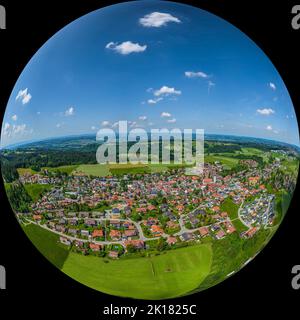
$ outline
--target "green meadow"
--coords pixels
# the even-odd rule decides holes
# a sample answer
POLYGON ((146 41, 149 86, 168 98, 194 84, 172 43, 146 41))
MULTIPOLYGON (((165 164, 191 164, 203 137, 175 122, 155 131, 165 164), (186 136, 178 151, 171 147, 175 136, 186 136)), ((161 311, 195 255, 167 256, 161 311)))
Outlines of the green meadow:
POLYGON ((184 295, 197 288, 209 273, 212 257, 211 244, 202 244, 168 251, 166 253, 150 257, 113 260, 109 260, 93 256, 85 256, 74 253, 70 253, 63 266, 62 271, 74 279, 94 289, 110 294, 125 297, 154 300, 155 299, 164 299, 184 295))

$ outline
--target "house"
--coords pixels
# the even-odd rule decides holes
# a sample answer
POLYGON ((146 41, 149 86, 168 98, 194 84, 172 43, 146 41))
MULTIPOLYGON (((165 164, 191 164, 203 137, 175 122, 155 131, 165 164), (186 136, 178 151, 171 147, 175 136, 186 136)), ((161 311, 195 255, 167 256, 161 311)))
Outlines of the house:
POLYGON ((125 246, 128 247, 126 246, 131 245, 137 249, 143 249, 144 247, 144 241, 140 240, 128 240, 126 241, 125 242, 125 246))
POLYGON ((78 220, 74 218, 69 220, 69 224, 74 226, 78 224, 78 220))
POLYGON ((193 240, 193 235, 191 233, 187 232, 183 233, 180 237, 180 239, 183 241, 189 241, 193 240))
POLYGON ((218 206, 213 206, 212 209, 212 211, 217 212, 221 211, 220 210, 220 207, 218 206))
POLYGON ((97 252, 101 250, 101 245, 93 243, 91 243, 90 242, 89 247, 93 252, 97 252))
POLYGON ((101 229, 99 230, 98 228, 97 230, 93 230, 92 236, 93 238, 102 237, 104 236, 103 230, 101 229))
POLYGON ((110 225, 114 228, 120 228, 121 226, 121 222, 118 220, 110 220, 110 225))
POLYGON ((69 238, 63 237, 61 235, 60 240, 60 242, 65 245, 70 246, 72 242, 68 239, 69 238))
POLYGON ((167 243, 170 245, 172 245, 176 243, 177 242, 177 238, 172 236, 170 236, 169 238, 168 236, 167 243))
POLYGON ((56 225, 55 228, 56 231, 60 232, 65 233, 67 229, 63 226, 59 225, 56 225))
POLYGON ((152 225, 150 229, 151 233, 155 236, 159 236, 164 232, 162 228, 160 226, 156 225, 152 225))
POLYGON ((112 240, 120 240, 121 236, 121 232, 118 230, 111 230, 109 234, 112 240))
POLYGON ((77 235, 79 231, 78 229, 68 229, 68 233, 73 235, 77 235))
POLYGON ((119 254, 117 251, 110 251, 108 255, 109 257, 113 259, 117 259, 119 254))
POLYGON ((216 238, 219 239, 220 239, 224 238, 226 234, 225 233, 221 228, 216 234, 216 238))
POLYGON ((230 234, 236 231, 235 227, 234 226, 230 224, 227 228, 226 232, 229 234, 230 234))
POLYGON ((125 230, 124 232, 124 236, 126 237, 130 237, 138 235, 137 234, 136 230, 125 230))
POLYGON ((93 219, 86 219, 84 223, 86 224, 84 225, 91 226, 96 226, 97 224, 97 222, 93 219))
POLYGON ((261 177, 255 176, 253 177, 249 177, 248 180, 249 184, 252 185, 256 185, 258 182, 260 178, 261 177))
POLYGON ((174 222, 175 221, 168 221, 167 223, 167 227, 171 229, 175 229, 179 227, 179 224, 174 222))
POLYGON ((42 218, 42 216, 40 215, 33 215, 33 220, 38 221, 40 221, 42 218))
POLYGON ((81 230, 81 236, 88 237, 89 235, 89 231, 87 230, 81 230))
POLYGON ((254 235, 258 230, 258 228, 257 227, 253 227, 251 228, 245 232, 244 232, 243 236, 246 238, 250 238, 254 236, 254 235))
POLYGON ((205 237, 205 236, 209 235, 209 231, 208 227, 203 226, 205 227, 201 227, 200 226, 199 231, 201 237, 205 237))
POLYGON ((204 178, 203 180, 203 184, 209 184, 213 182, 213 179, 209 178, 204 178))

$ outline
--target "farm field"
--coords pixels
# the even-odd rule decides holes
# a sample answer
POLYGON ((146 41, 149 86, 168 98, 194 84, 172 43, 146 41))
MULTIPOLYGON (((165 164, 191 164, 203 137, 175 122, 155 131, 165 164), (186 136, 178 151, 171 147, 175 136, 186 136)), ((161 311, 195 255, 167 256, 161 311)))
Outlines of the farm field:
POLYGON ((48 184, 24 184, 24 187, 28 194, 34 202, 38 200, 44 192, 50 190, 52 186, 48 184))
POLYGON ((70 253, 63 266, 62 271, 74 279, 95 289, 110 294, 126 297, 146 299, 164 299, 184 295, 197 288, 209 273, 212 259, 212 252, 210 244, 203 244, 192 246, 168 251, 164 254, 147 258, 133 258, 114 260, 109 260, 92 256, 85 256, 74 253, 70 253), (110 262, 105 263, 105 260, 110 262))
POLYGON ((225 166, 225 168, 231 169, 232 168, 239 163, 239 159, 232 158, 229 156, 211 155, 205 155, 205 162, 212 163, 216 162, 214 161, 218 161, 221 163, 225 166))
POLYGON ((65 246, 59 242, 59 236, 40 227, 36 225, 32 224, 25 225, 27 226, 22 225, 22 229, 31 241, 41 253, 43 255, 52 263, 58 268, 61 269, 63 265, 69 254, 69 249, 65 246))
POLYGON ((55 172, 59 171, 67 174, 71 174, 78 166, 79 165, 64 165, 66 166, 50 167, 44 167, 41 169, 45 169, 51 172, 55 172))

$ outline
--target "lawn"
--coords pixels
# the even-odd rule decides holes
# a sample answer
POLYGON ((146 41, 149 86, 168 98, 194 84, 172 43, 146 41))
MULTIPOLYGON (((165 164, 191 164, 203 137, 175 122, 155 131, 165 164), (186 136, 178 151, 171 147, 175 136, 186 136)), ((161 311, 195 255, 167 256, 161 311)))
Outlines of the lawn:
POLYGON ((168 251, 164 254, 148 258, 139 258, 111 260, 107 263, 103 261, 108 259, 91 256, 84 256, 74 253, 70 253, 62 269, 66 274, 78 281, 92 288, 109 294, 140 299, 161 299, 170 298, 186 294, 198 287, 210 271, 212 257, 211 244, 202 244, 168 251))
POLYGON ((73 171, 73 175, 75 173, 83 173, 89 175, 101 177, 110 175, 110 173, 107 165, 105 164, 87 164, 85 165, 79 165, 75 171, 73 171))
POLYGON ((42 195, 44 192, 50 190, 52 186, 48 184, 24 184, 24 187, 28 194, 32 199, 32 201, 36 202, 42 195))
POLYGON ((17 170, 19 174, 19 175, 23 176, 21 175, 28 174, 33 174, 38 173, 30 168, 17 168, 17 170))
POLYGON ((38 226, 33 224, 27 225, 22 227, 24 231, 28 237, 40 252, 52 263, 58 268, 61 269, 63 265, 69 254, 69 249, 65 246, 59 242, 59 236, 42 228, 38 226))
POLYGON ((204 157, 206 163, 215 163, 213 162, 218 161, 221 163, 226 167, 229 169, 230 169, 237 165, 239 161, 239 159, 237 159, 229 157, 224 156, 210 155, 205 155, 205 159, 204 157))
POLYGON ((220 207, 221 211, 226 211, 228 214, 238 232, 239 233, 247 230, 248 228, 242 223, 238 217, 238 213, 239 205, 235 204, 231 198, 226 198, 223 202, 220 207))
POLYGON ((41 169, 47 169, 49 171, 55 172, 60 171, 60 172, 68 174, 68 175, 72 173, 78 166, 79 165, 64 165, 66 166, 50 167, 45 167, 41 169))

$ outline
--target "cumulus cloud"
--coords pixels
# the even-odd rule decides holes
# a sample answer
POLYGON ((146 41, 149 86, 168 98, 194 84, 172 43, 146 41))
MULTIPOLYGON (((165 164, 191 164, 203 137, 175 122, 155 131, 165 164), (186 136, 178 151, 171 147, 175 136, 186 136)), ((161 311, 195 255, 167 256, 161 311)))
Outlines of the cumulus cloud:
POLYGON ((261 115, 265 115, 267 116, 275 113, 275 111, 273 109, 269 108, 264 108, 262 109, 258 109, 256 110, 258 114, 259 113, 261 115))
POLYGON ((13 121, 17 121, 17 115, 16 114, 11 117, 11 118, 13 121))
POLYGON ((101 125, 105 127, 110 125, 110 122, 106 120, 105 120, 103 121, 102 121, 101 125))
POLYGON ((126 41, 119 44, 116 42, 110 42, 104 47, 107 49, 109 49, 114 51, 118 53, 123 55, 127 55, 132 53, 136 53, 143 52, 147 49, 147 45, 141 45, 138 43, 134 43, 130 41, 126 41))
POLYGON ((153 12, 149 14, 148 14, 143 17, 139 19, 139 23, 145 27, 154 27, 158 28, 166 25, 170 22, 180 23, 181 21, 176 17, 168 13, 157 12, 153 12))
POLYGON ((161 115, 162 118, 167 117, 167 118, 171 117, 171 114, 167 112, 162 112, 161 115))
POLYGON ((30 130, 28 129, 26 124, 15 125, 11 125, 11 124, 7 122, 4 124, 3 131, 3 135, 9 138, 10 137, 27 135, 33 132, 33 131, 31 128, 30 130))
POLYGON ((158 98, 152 99, 148 99, 147 103, 150 104, 155 104, 162 100, 162 98, 160 97, 158 98))
POLYGON ((208 75, 205 73, 201 71, 196 72, 192 71, 186 71, 185 74, 186 77, 191 78, 208 78, 208 75))
POLYGON ((163 86, 159 89, 154 91, 154 95, 156 96, 160 96, 177 95, 181 95, 181 91, 179 90, 177 90, 173 87, 163 86))
POLYGON ((65 116, 73 116, 75 114, 75 110, 74 107, 72 107, 68 108, 65 112, 65 116))
POLYGON ((266 130, 270 131, 273 130, 272 126, 270 125, 269 124, 266 128, 266 130))
POLYGON ((269 85, 270 88, 275 91, 276 89, 276 85, 274 83, 270 82, 269 85))
POLYGON ((147 120, 147 116, 141 116, 140 115, 139 120, 143 121, 147 120))
POLYGON ((170 123, 176 123, 176 119, 174 118, 170 119, 168 119, 167 122, 170 123))
POLYGON ((16 100, 18 100, 22 101, 23 106, 24 105, 30 102, 30 101, 32 97, 30 93, 28 92, 28 88, 27 88, 23 90, 21 90, 19 91, 16 97, 16 100))

